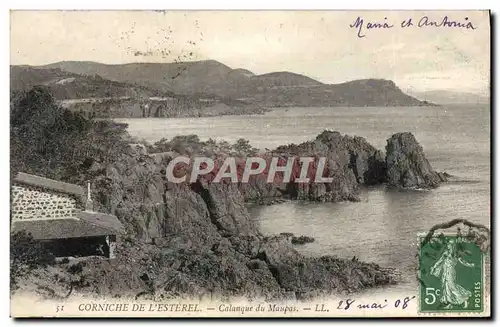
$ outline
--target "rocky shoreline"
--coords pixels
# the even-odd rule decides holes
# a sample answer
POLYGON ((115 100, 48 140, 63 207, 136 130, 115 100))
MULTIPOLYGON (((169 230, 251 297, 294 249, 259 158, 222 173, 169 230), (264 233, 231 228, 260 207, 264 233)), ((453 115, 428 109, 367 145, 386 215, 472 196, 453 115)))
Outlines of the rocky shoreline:
POLYGON ((116 263, 95 257, 74 259, 46 266, 39 266, 15 277, 15 291, 33 291, 48 297, 65 297, 70 293, 91 294, 107 297, 128 297, 158 299, 193 296, 228 299, 232 297, 263 298, 267 300, 294 299, 306 299, 326 293, 354 292, 364 289, 398 282, 399 274, 396 269, 381 267, 374 263, 359 262, 356 258, 344 259, 342 253, 314 258, 305 257, 296 251, 287 235, 263 236, 248 214, 245 203, 276 204, 290 200, 301 200, 325 202, 358 201, 359 185, 386 184, 393 187, 412 188, 436 188, 448 175, 435 172, 425 158, 422 148, 411 133, 398 133, 388 139, 385 156, 361 137, 352 137, 335 132, 325 131, 312 141, 278 147, 270 155, 317 155, 326 156, 328 161, 328 176, 333 178, 333 183, 287 184, 267 184, 258 179, 245 185, 240 183, 210 183, 202 179, 192 184, 174 184, 166 181, 164 167, 177 153, 148 153, 145 146, 132 146, 109 166, 95 161, 87 169, 86 176, 92 176, 93 198, 98 200, 99 211, 114 213, 125 226, 124 235, 118 242, 116 263))
MULTIPOLYGON (((32 292, 44 297, 62 299, 74 294, 95 297, 151 298, 206 297, 227 299, 233 297, 262 298, 267 300, 305 299, 326 293, 356 292, 365 289, 399 282, 398 270, 360 261, 355 258, 342 258, 342 252, 314 258, 304 256, 296 251, 289 235, 262 235, 247 211, 247 203, 278 204, 283 201, 304 201, 331 202, 359 200, 359 190, 362 185, 385 184, 392 187, 415 188, 436 188, 447 175, 434 172, 425 157, 422 149, 411 133, 398 133, 389 138, 385 155, 362 138, 343 135, 337 132, 325 131, 312 140, 298 145, 285 145, 264 154, 266 161, 277 156, 286 161, 289 156, 325 157, 326 169, 322 171, 329 181, 300 183, 283 179, 267 183, 264 175, 254 175, 248 183, 212 182, 208 175, 203 175, 191 183, 173 183, 167 180, 165 170, 175 156, 202 156, 222 160, 225 156, 245 158, 257 155, 258 151, 242 138, 232 145, 223 141, 200 141, 196 135, 178 136, 170 140, 161 140, 152 145, 138 142, 128 135, 126 125, 110 121, 90 119, 58 106, 52 95, 43 88, 35 88, 11 99, 11 176, 20 171, 75 184, 91 183, 94 211, 115 214, 124 227, 116 247, 116 261, 100 257, 81 257, 57 261, 37 243, 14 234, 11 239, 11 293, 32 292)), ((311 241, 306 238, 297 238, 296 242, 311 241)), ((295 165, 294 178, 298 177, 295 165)))

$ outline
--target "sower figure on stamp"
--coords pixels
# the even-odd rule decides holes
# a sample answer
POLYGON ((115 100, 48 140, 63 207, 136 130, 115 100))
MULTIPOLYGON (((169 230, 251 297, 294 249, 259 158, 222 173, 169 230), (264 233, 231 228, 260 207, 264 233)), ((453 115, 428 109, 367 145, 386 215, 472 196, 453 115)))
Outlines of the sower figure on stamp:
POLYGON ((464 305, 464 309, 468 307, 468 299, 471 297, 472 293, 456 283, 456 270, 455 268, 458 262, 467 267, 474 267, 474 264, 464 261, 457 253, 454 240, 451 240, 447 243, 446 248, 440 258, 433 266, 430 271, 431 274, 441 278, 442 294, 440 302, 446 305, 445 309, 450 309, 454 305, 464 305))

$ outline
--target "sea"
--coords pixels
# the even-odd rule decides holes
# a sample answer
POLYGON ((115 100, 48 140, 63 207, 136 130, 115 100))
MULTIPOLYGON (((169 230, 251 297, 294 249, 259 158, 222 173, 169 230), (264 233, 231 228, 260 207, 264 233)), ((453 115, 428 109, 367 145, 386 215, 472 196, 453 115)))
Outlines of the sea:
POLYGON ((248 139, 254 147, 264 150, 291 143, 299 143, 313 139, 324 130, 338 131, 342 133, 364 137, 375 147, 384 151, 387 140, 392 134, 399 132, 412 132, 422 146, 428 160, 436 171, 443 171, 455 176, 455 180, 430 191, 406 191, 389 189, 384 186, 366 187, 361 189, 361 202, 321 203, 288 202, 270 206, 249 206, 250 216, 258 223, 263 234, 270 235, 285 232, 314 237, 316 242, 297 246, 297 250, 308 256, 332 255, 350 259, 355 257, 362 261, 376 263, 383 266, 397 268, 402 274, 402 282, 396 285, 365 291, 377 294, 395 293, 415 295, 418 285, 416 277, 417 261, 417 235, 427 231, 436 224, 459 218, 490 226, 491 154, 490 105, 454 105, 430 107, 346 107, 324 108, 278 108, 263 115, 160 119, 116 119, 129 124, 129 132, 132 136, 151 142, 180 135, 197 134, 202 141, 209 138, 233 142, 240 138, 248 139))

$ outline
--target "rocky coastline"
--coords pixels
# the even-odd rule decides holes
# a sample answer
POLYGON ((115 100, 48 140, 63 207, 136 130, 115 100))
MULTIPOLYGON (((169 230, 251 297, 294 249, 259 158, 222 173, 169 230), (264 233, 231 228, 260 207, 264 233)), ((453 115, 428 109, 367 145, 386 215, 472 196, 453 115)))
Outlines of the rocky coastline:
POLYGON ((415 187, 434 188, 447 179, 445 175, 436 173, 425 158, 422 148, 411 133, 398 133, 388 139, 385 156, 361 137, 352 137, 335 132, 325 131, 314 140, 297 145, 282 146, 273 151, 274 156, 322 154, 328 158, 329 165, 328 176, 335 178, 331 184, 295 184, 281 185, 258 183, 240 184, 208 183, 202 179, 193 184, 174 184, 167 181, 161 171, 176 153, 148 153, 145 147, 135 145, 112 165, 104 166, 95 161, 87 173, 94 175, 94 198, 98 200, 99 209, 116 215, 127 226, 118 248, 118 263, 112 263, 96 258, 78 258, 47 268, 37 268, 19 280, 18 288, 31 289, 37 284, 37 292, 45 293, 47 288, 55 290, 49 294, 64 294, 70 287, 72 292, 95 293, 104 296, 122 297, 129 296, 152 299, 199 295, 226 298, 237 296, 275 300, 290 298, 305 299, 326 293, 355 292, 365 288, 398 282, 399 274, 397 270, 342 257, 342 253, 314 258, 305 257, 295 250, 288 235, 263 236, 248 215, 245 203, 252 201, 263 204, 279 203, 290 200, 327 201, 358 201, 359 185, 386 184, 393 187, 411 188, 415 187))
POLYGON ((450 175, 435 172, 425 157, 423 150, 411 133, 397 133, 388 138, 385 155, 361 137, 344 135, 338 132, 324 131, 311 141, 281 146, 267 153, 267 157, 312 156, 326 157, 327 163, 326 175, 333 179, 326 183, 268 183, 258 176, 247 183, 211 183, 209 179, 199 178, 193 183, 174 184, 166 179, 165 167, 177 155, 202 155, 210 157, 255 155, 256 149, 243 139, 231 146, 227 142, 203 141, 192 135, 163 140, 152 145, 135 143, 126 132, 126 126, 102 121, 91 121, 56 106, 52 97, 40 89, 35 89, 16 101, 12 107, 13 127, 11 134, 11 173, 21 170, 74 183, 91 182, 95 210, 115 214, 125 227, 117 243, 116 260, 112 261, 99 257, 81 257, 56 262, 48 253, 29 252, 35 257, 23 257, 23 245, 36 250, 37 245, 28 241, 19 242, 14 235, 11 241, 11 292, 33 292, 48 298, 66 298, 74 294, 98 297, 164 299, 187 297, 227 299, 234 297, 258 298, 267 300, 306 299, 324 294, 351 292, 399 282, 400 275, 396 268, 361 262, 354 258, 343 258, 341 253, 315 257, 304 257, 291 244, 311 241, 314 235, 295 239, 286 233, 279 235, 262 235, 247 211, 247 203, 274 204, 295 200, 324 202, 357 201, 361 186, 381 184, 403 188, 435 188, 450 175), (45 152, 39 152, 38 139, 44 142, 45 152), (38 117, 56 117, 48 121, 38 117), (41 132, 44 138, 33 137, 41 132), (47 170, 47 164, 57 164, 47 170))

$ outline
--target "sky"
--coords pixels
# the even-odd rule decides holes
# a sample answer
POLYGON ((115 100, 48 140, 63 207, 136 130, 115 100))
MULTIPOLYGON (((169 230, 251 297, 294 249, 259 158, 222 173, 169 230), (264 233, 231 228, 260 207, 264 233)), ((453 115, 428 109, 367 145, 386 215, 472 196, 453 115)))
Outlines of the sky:
POLYGON ((403 91, 452 90, 471 92, 489 95, 490 79, 490 35, 489 12, 483 11, 232 11, 11 11, 10 50, 12 65, 39 65, 62 61, 93 61, 110 64, 137 62, 166 62, 214 59, 234 68, 245 68, 257 74, 279 71, 288 71, 306 75, 326 83, 339 83, 355 79, 380 78, 393 80, 403 91), (471 24, 474 28, 418 26, 419 21, 441 22, 446 15, 448 20, 471 24), (369 22, 393 25, 391 28, 367 28, 369 22), (358 17, 364 21, 361 31, 354 25, 358 17), (410 19, 414 25, 401 28, 401 23, 410 19))

